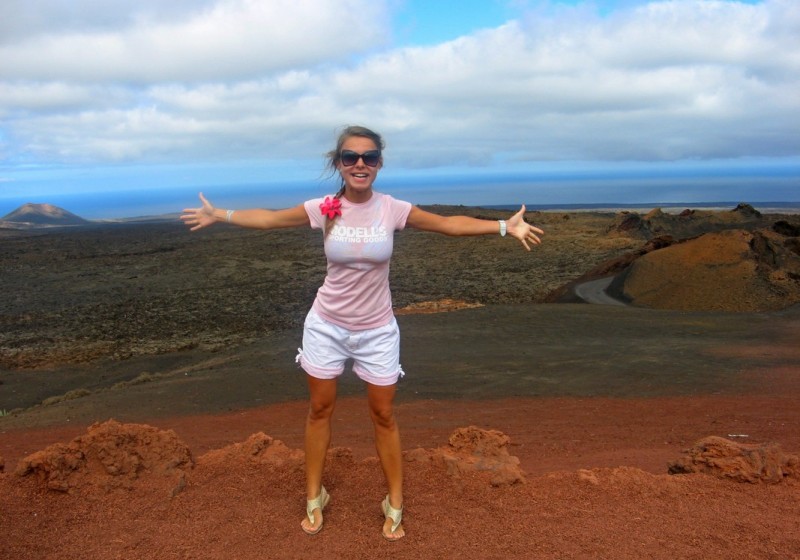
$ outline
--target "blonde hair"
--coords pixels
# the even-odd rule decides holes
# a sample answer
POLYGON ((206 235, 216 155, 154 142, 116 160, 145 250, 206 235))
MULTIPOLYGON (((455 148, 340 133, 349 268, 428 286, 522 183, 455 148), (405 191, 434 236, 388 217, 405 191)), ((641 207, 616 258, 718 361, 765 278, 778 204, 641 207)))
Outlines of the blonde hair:
MULTIPOLYGON (((372 140, 378 150, 382 153, 385 146, 382 136, 376 132, 363 126, 347 126, 342 131, 338 137, 336 147, 326 154, 327 162, 326 167, 329 171, 331 176, 337 173, 339 164, 341 160, 341 152, 344 144, 350 137, 362 137, 372 140)), ((338 191, 334 196, 335 199, 339 199, 344 195, 346 186, 344 179, 340 176, 341 183, 338 191)), ((334 224, 336 218, 326 220, 325 233, 326 238, 334 224)))

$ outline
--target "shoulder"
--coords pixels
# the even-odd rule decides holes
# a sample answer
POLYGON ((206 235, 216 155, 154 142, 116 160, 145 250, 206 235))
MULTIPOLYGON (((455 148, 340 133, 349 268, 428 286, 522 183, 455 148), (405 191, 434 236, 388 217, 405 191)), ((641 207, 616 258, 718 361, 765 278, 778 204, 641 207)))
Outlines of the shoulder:
POLYGON ((309 214, 316 213, 321 213, 321 207, 324 203, 326 199, 332 199, 336 195, 330 194, 322 197, 319 197, 307 200, 302 204, 306 210, 309 214))
POLYGON ((311 206, 317 207, 324 202, 325 198, 332 198, 336 195, 330 194, 323 196, 314 198, 307 200, 303 204, 307 207, 311 206))
POLYGON ((373 192, 374 206, 383 215, 385 219, 389 219, 393 224, 395 230, 400 230, 404 228, 409 214, 412 208, 412 204, 408 202, 396 199, 390 195, 383 193, 373 192))
POLYGON ((389 205, 390 207, 394 207, 406 209, 410 210, 412 204, 406 201, 397 199, 390 195, 385 193, 374 192, 379 201, 383 204, 389 205))
POLYGON ((320 197, 307 200, 302 204, 308 217, 312 227, 316 229, 324 226, 325 222, 325 217, 322 212, 321 206, 324 202, 325 198, 331 198, 335 195, 328 195, 325 197, 320 197))

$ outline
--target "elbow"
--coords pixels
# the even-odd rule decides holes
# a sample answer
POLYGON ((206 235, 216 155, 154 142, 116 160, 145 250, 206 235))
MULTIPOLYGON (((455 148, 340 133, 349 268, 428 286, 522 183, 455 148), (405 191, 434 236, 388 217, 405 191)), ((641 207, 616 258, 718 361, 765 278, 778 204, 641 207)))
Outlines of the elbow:
POLYGON ((458 217, 448 217, 445 221, 442 228, 441 233, 453 237, 458 237, 468 235, 468 231, 465 229, 457 218, 458 217))

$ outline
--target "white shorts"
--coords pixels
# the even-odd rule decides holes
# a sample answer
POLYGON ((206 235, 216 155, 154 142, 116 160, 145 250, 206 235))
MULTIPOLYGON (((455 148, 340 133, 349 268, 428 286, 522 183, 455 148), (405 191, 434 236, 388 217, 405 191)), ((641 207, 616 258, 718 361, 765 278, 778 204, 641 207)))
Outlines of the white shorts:
POLYGON ((323 319, 312 307, 305 320, 303 338, 303 348, 298 350, 297 361, 308 374, 319 379, 334 379, 343 374, 346 360, 351 357, 354 361, 353 370, 362 380, 375 385, 387 386, 395 384, 404 373, 400 367, 399 358, 400 339, 399 328, 395 319, 385 326, 359 331, 351 331, 323 319))

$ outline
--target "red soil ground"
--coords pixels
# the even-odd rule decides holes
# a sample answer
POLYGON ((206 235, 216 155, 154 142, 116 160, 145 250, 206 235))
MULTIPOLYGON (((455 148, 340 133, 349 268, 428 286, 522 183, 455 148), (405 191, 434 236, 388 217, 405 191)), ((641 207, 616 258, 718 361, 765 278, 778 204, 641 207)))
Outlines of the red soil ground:
POLYGON ((771 372, 776 390, 760 395, 622 399, 595 398, 505 399, 486 401, 424 401, 401 404, 398 409, 406 450, 406 539, 392 544, 381 539, 379 505, 383 491, 382 475, 372 449, 370 427, 362 398, 343 398, 337 407, 334 445, 348 446, 332 450, 325 483, 332 495, 322 533, 310 538, 299 529, 304 503, 302 463, 298 449, 302 446, 303 403, 280 404, 222 415, 159 419, 151 423, 160 430, 174 430, 169 446, 153 435, 136 440, 117 439, 98 456, 79 444, 90 465, 65 480, 69 492, 48 490, 40 472, 21 477, 13 473, 21 457, 55 442, 67 442, 86 431, 85 426, 14 430, 1 434, 8 472, 0 477, 0 558, 93 558, 429 558, 800 558, 800 485, 793 475, 778 483, 742 483, 714 474, 667 475, 667 466, 696 441, 710 434, 752 443, 778 442, 787 450, 799 450, 798 367, 771 372), (499 430, 511 438, 506 449, 525 473, 524 482, 492 486, 492 472, 463 471, 429 459, 435 449, 448 449, 448 437, 457 427, 469 425, 499 430), (248 437, 261 431, 285 443, 259 450, 248 437), (193 466, 181 463, 183 445, 193 457, 193 466), (97 459, 116 466, 104 470, 93 464, 97 459), (113 453, 122 453, 124 460, 113 461, 113 453))

